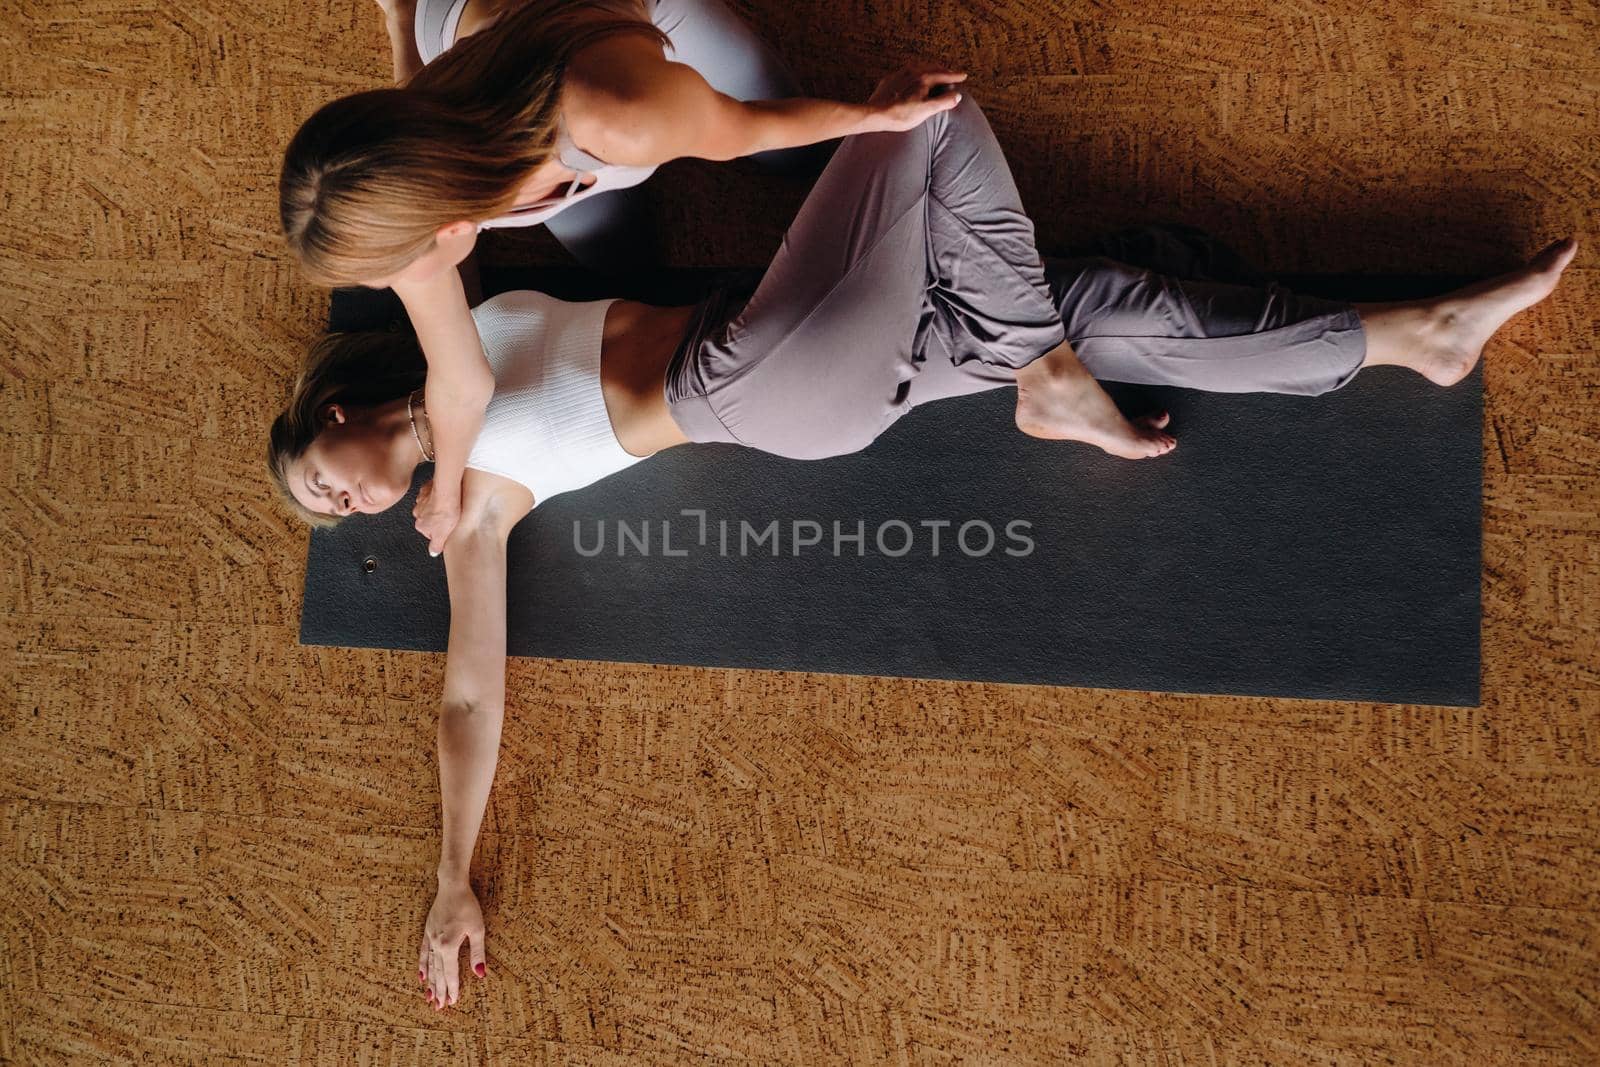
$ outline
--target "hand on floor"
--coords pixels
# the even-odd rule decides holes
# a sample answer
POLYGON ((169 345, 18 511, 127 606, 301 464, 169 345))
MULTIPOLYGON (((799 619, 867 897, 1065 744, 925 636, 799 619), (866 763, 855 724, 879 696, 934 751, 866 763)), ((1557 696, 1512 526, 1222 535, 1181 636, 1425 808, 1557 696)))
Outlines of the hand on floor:
POLYGON ((438 1010, 458 1002, 460 994, 459 953, 463 942, 469 942, 471 968, 481 978, 486 976, 485 928, 480 906, 469 884, 464 881, 441 886, 428 915, 419 955, 419 981, 429 1002, 438 1010))

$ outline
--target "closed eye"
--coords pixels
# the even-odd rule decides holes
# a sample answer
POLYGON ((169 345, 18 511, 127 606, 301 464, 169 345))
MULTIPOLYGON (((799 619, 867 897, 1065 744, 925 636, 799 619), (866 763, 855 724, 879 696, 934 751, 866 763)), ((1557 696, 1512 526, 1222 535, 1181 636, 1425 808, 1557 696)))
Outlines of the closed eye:
POLYGON ((338 515, 339 511, 338 503, 331 500, 331 490, 329 486, 322 482, 319 476, 312 474, 308 476, 309 483, 314 492, 318 492, 325 496, 329 497, 332 507, 329 513, 338 515))

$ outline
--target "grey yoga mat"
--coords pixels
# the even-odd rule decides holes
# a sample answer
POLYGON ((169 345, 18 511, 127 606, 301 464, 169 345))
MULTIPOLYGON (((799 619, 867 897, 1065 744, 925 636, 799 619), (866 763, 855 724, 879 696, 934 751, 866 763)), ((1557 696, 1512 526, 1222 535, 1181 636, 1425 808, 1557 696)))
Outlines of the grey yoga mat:
MULTIPOLYGON (((1083 446, 1032 439, 1014 430, 1010 389, 936 402, 911 412, 864 452, 819 462, 790 461, 725 444, 674 448, 585 489, 550 498, 516 528, 510 544, 508 648, 513 655, 1209 693, 1475 706, 1479 696, 1481 372, 1445 391, 1398 367, 1365 370, 1345 388, 1321 397, 1204 394, 1185 390, 1107 385, 1127 413, 1168 407, 1180 448, 1156 461, 1125 462, 1083 446)), ((381 516, 360 516, 311 537, 300 640, 308 644, 444 650, 449 611, 444 569, 412 529, 409 497, 381 516)), ((1189 276, 1258 279, 1247 265, 1193 231, 1165 227, 1105 238, 1096 249, 1189 276)), ((676 272, 618 283, 556 269, 486 275, 486 291, 536 287, 569 299, 619 295, 686 303, 709 281, 708 272, 676 272)), ((1397 299, 1446 290, 1461 279, 1356 276, 1283 278, 1293 288, 1351 299, 1397 299)), ((390 293, 337 292, 332 317, 336 330, 385 325, 402 314, 390 293)))

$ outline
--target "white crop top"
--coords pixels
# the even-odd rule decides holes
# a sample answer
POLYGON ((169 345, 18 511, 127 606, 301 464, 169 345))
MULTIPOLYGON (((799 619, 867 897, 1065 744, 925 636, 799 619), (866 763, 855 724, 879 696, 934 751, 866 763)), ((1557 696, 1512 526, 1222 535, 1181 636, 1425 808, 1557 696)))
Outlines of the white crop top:
POLYGON ((618 442, 605 406, 600 375, 602 336, 607 311, 614 300, 570 303, 539 292, 520 290, 490 298, 472 311, 497 385, 466 466, 512 479, 532 491, 535 507, 557 494, 585 486, 647 458, 627 453, 618 442))

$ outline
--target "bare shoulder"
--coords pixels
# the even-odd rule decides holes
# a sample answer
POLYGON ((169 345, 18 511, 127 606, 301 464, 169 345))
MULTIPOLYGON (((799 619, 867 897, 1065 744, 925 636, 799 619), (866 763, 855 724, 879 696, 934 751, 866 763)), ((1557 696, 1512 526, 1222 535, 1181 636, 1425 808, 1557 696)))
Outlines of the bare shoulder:
POLYGON ((609 162, 632 166, 657 166, 691 152, 692 132, 709 120, 707 109, 718 97, 695 68, 667 59, 651 39, 635 34, 620 34, 589 46, 596 49, 609 42, 615 48, 628 41, 626 62, 618 52, 598 56, 592 77, 578 78, 562 89, 562 114, 577 146, 609 162))
POLYGON ((531 511, 535 502, 532 492, 520 483, 500 475, 468 467, 464 474, 462 483, 463 503, 459 524, 461 530, 494 535, 503 539, 517 523, 531 511))
POLYGON ((660 163, 672 155, 657 159, 657 141, 670 134, 671 124, 664 119, 680 112, 686 74, 700 80, 690 67, 667 60, 658 41, 640 33, 619 33, 603 38, 580 50, 569 65, 563 82, 562 112, 577 145, 610 162, 638 165, 660 163))
POLYGON ((619 32, 609 34, 584 46, 571 56, 563 76, 564 104, 616 104, 649 96, 671 65, 658 41, 645 32, 619 32))

